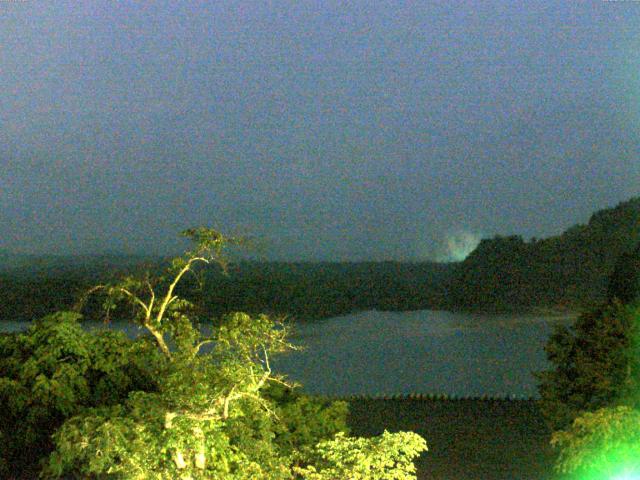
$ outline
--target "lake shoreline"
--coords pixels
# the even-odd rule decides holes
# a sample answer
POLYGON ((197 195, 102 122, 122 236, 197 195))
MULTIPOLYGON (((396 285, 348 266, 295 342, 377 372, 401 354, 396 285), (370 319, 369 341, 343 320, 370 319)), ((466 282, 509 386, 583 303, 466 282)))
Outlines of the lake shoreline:
MULTIPOLYGON (((330 396, 427 394, 447 395, 453 397, 537 397, 537 382, 532 372, 545 370, 549 365, 543 349, 556 325, 569 324, 571 317, 563 316, 462 314, 436 310, 422 310, 399 312, 368 311, 326 319, 322 321, 292 322, 290 341, 303 349, 274 357, 271 365, 277 372, 302 385, 305 393, 330 396)), ((131 338, 145 333, 134 324, 126 322, 113 322, 110 327, 124 332, 131 338)), ((30 324, 23 322, 1 322, 0 330, 24 330, 30 324)), ((103 322, 84 321, 86 328, 106 328, 103 322)))
MULTIPOLYGON (((373 308, 369 309, 360 309, 352 310, 330 316, 306 318, 280 314, 268 314, 274 318, 283 318, 285 322, 304 323, 320 322, 334 318, 344 317, 356 315, 364 312, 373 311, 384 313, 409 313, 427 310, 437 312, 444 312, 454 314, 485 315, 490 316, 542 316, 550 318, 557 318, 563 320, 575 320, 581 314, 581 310, 573 309, 560 309, 544 308, 504 310, 498 310, 476 309, 471 310, 463 309, 450 309, 440 308, 435 306, 422 308, 394 310, 373 308)), ((21 323, 30 323, 37 319, 23 319, 13 320, 4 318, 0 318, 0 323, 8 322, 21 323)))

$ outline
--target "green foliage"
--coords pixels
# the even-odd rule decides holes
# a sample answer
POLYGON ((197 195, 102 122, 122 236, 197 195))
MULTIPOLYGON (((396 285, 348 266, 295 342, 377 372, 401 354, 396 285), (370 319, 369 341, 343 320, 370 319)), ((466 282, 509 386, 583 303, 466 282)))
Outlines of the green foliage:
POLYGON ((573 423, 567 430, 554 433, 551 443, 560 450, 560 455, 556 466, 559 472, 573 474, 572 478, 605 480, 630 477, 625 476, 633 474, 635 479, 640 473, 640 411, 626 406, 618 406, 585 413, 575 419, 573 423))
MULTIPOLYGON (((71 473, 85 478, 106 475, 116 478, 150 478, 281 479, 293 478, 292 466, 308 464, 318 442, 332 437, 337 432, 345 429, 346 405, 342 402, 325 402, 297 394, 275 377, 270 376, 268 361, 270 355, 286 348, 285 331, 264 317, 253 319, 243 313, 227 316, 213 335, 214 347, 210 352, 192 357, 181 357, 176 349, 172 362, 167 363, 157 393, 135 392, 120 406, 87 410, 67 421, 54 436, 56 450, 52 455, 47 473, 53 477, 71 473)), ((401 451, 395 455, 404 458, 401 451)))
POLYGON ((291 389, 279 384, 273 384, 263 393, 275 404, 275 413, 279 421, 274 424, 274 441, 285 455, 289 455, 296 462, 304 462, 306 457, 313 449, 318 439, 329 439, 337 432, 349 433, 346 421, 348 410, 348 404, 343 401, 331 401, 300 394, 297 389, 291 389))
MULTIPOLYGON (((289 478, 290 459, 274 440, 275 432, 280 428, 275 412, 279 407, 260 391, 270 382, 280 381, 270 371, 268 357, 287 347, 284 341, 285 330, 276 326, 265 317, 253 319, 244 314, 228 315, 210 338, 204 339, 186 323, 181 326, 188 331, 176 333, 184 339, 177 342, 170 360, 165 360, 159 374, 162 379, 156 393, 136 392, 116 408, 88 410, 68 420, 54 436, 56 450, 52 456, 48 473, 55 476, 71 473, 86 478, 108 474, 116 478, 171 478, 270 479, 289 478), (196 346, 210 340, 214 347, 208 352, 196 356, 196 346)), ((292 428, 306 422, 304 417, 288 419, 292 428)), ((323 437, 311 434, 315 442, 323 437)))
POLYGON ((64 420, 88 407, 116 404, 125 399, 130 391, 141 389, 154 390, 153 373, 147 367, 156 361, 155 350, 148 349, 143 340, 132 342, 122 333, 109 330, 88 332, 81 327, 78 313, 61 312, 36 321, 25 333, 0 336, 0 409, 3 413, 3 420, 0 424, 0 434, 3 438, 0 464, 5 463, 15 473, 31 466, 36 455, 46 456, 52 447, 49 437, 64 420))
POLYGON ((638 272, 633 269, 633 262, 629 263, 629 254, 621 258, 610 282, 610 303, 596 310, 582 314, 571 328, 559 328, 546 345, 547 356, 555 367, 540 374, 541 409, 554 432, 552 442, 559 452, 556 468, 570 478, 589 479, 635 478, 640 472, 640 371, 640 305, 633 291, 638 272))
POLYGON ((252 479, 281 479, 290 478, 287 458, 281 456, 274 446, 268 433, 270 420, 263 410, 251 408, 247 405, 239 406, 224 423, 214 419, 199 418, 191 412, 172 416, 170 405, 163 397, 139 392, 132 396, 124 405, 109 409, 94 410, 68 420, 54 436, 57 448, 51 458, 48 474, 55 476, 72 473, 83 478, 106 476, 113 478, 149 478, 168 479, 181 478, 252 479))
POLYGON ((303 478, 309 480, 331 480, 340 479, 363 480, 406 480, 415 479, 415 467, 412 460, 428 449, 423 438, 412 432, 402 432, 393 434, 385 431, 381 436, 368 439, 362 438, 350 438, 340 434, 336 435, 334 439, 322 442, 318 446, 312 466, 296 470, 303 478))
POLYGON ((610 302, 616 300, 626 304, 640 299, 640 243, 634 251, 623 254, 617 262, 614 270, 609 281, 608 292, 608 298, 610 302))
POLYGON ((640 307, 636 305, 624 305, 615 302, 613 304, 582 314, 571 327, 559 327, 549 340, 545 348, 552 368, 538 374, 541 410, 553 431, 565 428, 583 411, 593 411, 620 402, 626 402, 635 395, 639 388, 637 375, 640 362, 635 346, 637 335, 637 325, 640 320, 640 307))
MULTIPOLYGON (((412 459, 425 449, 423 440, 412 434, 387 435, 369 440, 348 438, 337 434, 345 430, 346 404, 317 400, 298 394, 283 378, 271 372, 270 357, 292 348, 287 342, 287 327, 263 315, 229 314, 206 325, 194 315, 193 303, 180 298, 175 291, 182 278, 200 264, 226 265, 221 256, 227 239, 208 228, 186 231, 196 246, 171 264, 165 277, 125 277, 119 282, 96 286, 91 292, 103 292, 105 309, 117 309, 124 303, 134 310, 131 318, 148 333, 136 341, 111 331, 89 332, 79 327, 77 314, 57 314, 39 321, 24 334, 4 337, 1 344, 0 397, 13 422, 2 426, 3 445, 17 445, 24 451, 50 452, 50 433, 54 449, 42 474, 47 477, 155 479, 279 480, 305 478, 414 478, 412 459), (25 431, 19 431, 19 420, 24 417, 25 431)), ((16 451, 2 452, 4 464, 13 470, 16 451)))

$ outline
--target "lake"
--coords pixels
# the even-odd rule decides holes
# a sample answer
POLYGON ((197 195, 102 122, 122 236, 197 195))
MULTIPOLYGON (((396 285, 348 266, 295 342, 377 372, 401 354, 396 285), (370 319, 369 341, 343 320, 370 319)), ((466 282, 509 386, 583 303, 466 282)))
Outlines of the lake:
MULTIPOLYGON (((317 321, 297 323, 291 340, 294 344, 304 346, 304 350, 290 353, 272 360, 274 369, 289 376, 291 380, 301 383, 307 392, 334 396, 359 395, 388 395, 408 393, 443 394, 458 396, 537 396, 536 381, 531 373, 548 367, 543 348, 555 324, 571 323, 570 317, 549 317, 530 315, 484 315, 422 310, 409 312, 389 312, 369 311, 317 321)), ((27 324, 15 322, 0 322, 0 331, 13 331, 25 328, 27 324)), ((113 326, 135 334, 131 326, 120 324, 113 326)))

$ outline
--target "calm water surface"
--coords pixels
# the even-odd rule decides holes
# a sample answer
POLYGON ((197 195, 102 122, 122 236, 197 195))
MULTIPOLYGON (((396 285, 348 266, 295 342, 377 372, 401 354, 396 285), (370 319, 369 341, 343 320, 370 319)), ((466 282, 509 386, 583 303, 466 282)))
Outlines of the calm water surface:
MULTIPOLYGON (((296 324, 291 342, 305 347, 303 351, 296 351, 272 360, 273 367, 294 381, 301 383, 306 391, 328 395, 420 393, 446 394, 460 396, 501 395, 536 396, 536 382, 531 372, 547 367, 543 347, 555 324, 571 322, 568 318, 533 316, 477 315, 424 310, 409 312, 386 312, 370 311, 323 320, 296 324)), ((0 329, 12 331, 25 328, 25 323, 1 322, 0 329)), ((137 328, 129 325, 114 325, 134 335, 137 328)))

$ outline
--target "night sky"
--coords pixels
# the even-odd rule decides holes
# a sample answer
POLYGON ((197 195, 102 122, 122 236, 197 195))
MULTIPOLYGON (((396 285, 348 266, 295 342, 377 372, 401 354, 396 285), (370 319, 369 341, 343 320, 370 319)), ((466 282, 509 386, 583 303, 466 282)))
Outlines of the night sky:
POLYGON ((640 193, 640 1, 487 2, 283 1, 141 2, 0 0, 0 250, 39 253, 167 253, 180 229, 203 224, 263 238, 269 246, 265 258, 294 260, 445 259, 447 245, 497 234, 552 235, 589 218, 590 213, 640 193))

